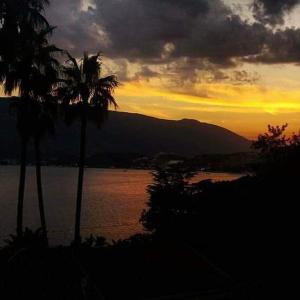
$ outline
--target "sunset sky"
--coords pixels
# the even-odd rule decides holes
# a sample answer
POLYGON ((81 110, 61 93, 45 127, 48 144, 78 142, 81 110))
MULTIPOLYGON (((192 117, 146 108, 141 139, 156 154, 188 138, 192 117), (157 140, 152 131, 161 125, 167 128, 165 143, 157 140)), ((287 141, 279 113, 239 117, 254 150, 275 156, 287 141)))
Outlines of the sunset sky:
POLYGON ((78 57, 85 50, 92 52, 101 51, 104 56, 104 72, 116 74, 122 83, 116 94, 121 111, 135 112, 162 118, 173 119, 191 118, 225 127, 249 138, 254 138, 260 132, 265 131, 267 124, 279 125, 288 122, 290 131, 299 131, 300 122, 300 0, 62 0, 53 0, 47 13, 50 23, 57 26, 53 39, 58 46, 66 49, 78 57))

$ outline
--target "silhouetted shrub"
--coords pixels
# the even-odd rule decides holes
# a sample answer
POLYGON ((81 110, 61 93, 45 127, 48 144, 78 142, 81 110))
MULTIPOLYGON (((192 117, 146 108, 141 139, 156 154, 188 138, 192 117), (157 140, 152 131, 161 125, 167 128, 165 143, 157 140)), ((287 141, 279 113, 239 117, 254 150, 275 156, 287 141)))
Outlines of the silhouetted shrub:
POLYGON ((4 240, 5 244, 5 248, 13 249, 17 250, 23 248, 27 249, 36 248, 43 248, 47 247, 47 240, 41 228, 34 231, 27 228, 26 227, 21 238, 16 235, 10 235, 9 239, 4 240))
POLYGON ((90 237, 86 238, 81 244, 80 246, 82 247, 89 248, 100 248, 107 247, 109 245, 104 237, 100 236, 96 236, 90 235, 90 237))
POLYGON ((116 249, 131 249, 129 248, 135 249, 140 247, 144 247, 149 245, 152 244, 153 240, 153 236, 150 234, 137 234, 132 236, 127 239, 115 241, 113 241, 112 247, 116 249))

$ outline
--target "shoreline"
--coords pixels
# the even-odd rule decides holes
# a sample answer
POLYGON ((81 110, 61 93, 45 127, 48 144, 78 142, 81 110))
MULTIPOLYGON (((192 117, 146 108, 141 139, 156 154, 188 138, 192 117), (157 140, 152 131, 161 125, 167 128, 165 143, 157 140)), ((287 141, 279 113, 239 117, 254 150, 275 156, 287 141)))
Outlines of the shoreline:
MULTIPOLYGON (((103 167, 89 166, 85 166, 85 169, 107 170, 112 170, 128 172, 126 171, 146 171, 153 172, 156 170, 152 168, 129 168, 109 167, 103 167)), ((214 174, 222 174, 241 175, 243 176, 252 175, 248 173, 250 172, 237 172, 222 170, 198 170, 196 171, 196 175, 200 173, 207 174, 211 173, 214 174)), ((78 167, 79 166, 69 165, 57 165, 45 164, 40 166, 43 166, 41 167, 60 168, 64 168, 77 169, 78 167)), ((18 167, 21 165, 17 164, 0 164, 0 168, 3 167, 18 167)), ((35 165, 33 164, 28 164, 27 167, 35 167, 35 165)))

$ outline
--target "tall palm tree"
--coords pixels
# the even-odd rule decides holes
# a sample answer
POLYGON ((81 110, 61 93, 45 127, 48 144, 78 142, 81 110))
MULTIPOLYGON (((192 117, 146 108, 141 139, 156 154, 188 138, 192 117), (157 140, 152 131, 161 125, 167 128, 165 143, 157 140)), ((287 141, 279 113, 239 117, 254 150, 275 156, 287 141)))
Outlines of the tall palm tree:
POLYGON ((34 128, 32 134, 34 144, 35 158, 36 179, 39 210, 42 232, 46 242, 48 242, 47 233, 47 229, 45 212, 42 182, 41 163, 41 154, 40 145, 43 138, 48 134, 54 135, 55 129, 56 106, 57 107, 55 99, 52 101, 39 102, 35 101, 34 106, 33 118, 34 128))
POLYGON ((30 117, 31 113, 31 101, 27 98, 16 97, 11 102, 11 107, 16 111, 17 127, 18 132, 20 137, 20 165, 19 184, 18 191, 17 214, 17 236, 21 238, 23 231, 23 207, 25 186, 26 170, 27 147, 31 132, 32 128, 32 125, 30 117))
POLYGON ((46 66, 41 63, 45 52, 41 50, 49 47, 46 37, 52 32, 52 29, 43 15, 44 7, 49 3, 48 0, 0 0, 0 37, 1 41, 0 54, 0 82, 3 84, 5 93, 10 96, 13 92, 17 92, 20 100, 16 102, 17 112, 17 125, 21 140, 20 171, 17 212, 17 235, 21 238, 23 231, 23 207, 25 186, 26 168, 26 159, 27 145, 34 128, 34 124, 32 121, 32 115, 34 111, 34 99, 42 94, 39 93, 40 88, 36 80, 41 78, 41 74, 46 71, 46 66))
POLYGON ((39 209, 41 224, 42 232, 46 242, 48 241, 47 234, 47 229, 44 205, 43 188, 42 184, 41 161, 41 150, 40 146, 43 139, 48 135, 54 136, 55 130, 55 123, 57 115, 57 102, 55 97, 51 93, 53 88, 57 83, 57 79, 49 77, 49 73, 46 73, 41 79, 37 81, 37 84, 41 86, 41 85, 45 84, 49 87, 38 97, 34 98, 34 110, 32 114, 32 120, 33 126, 31 134, 34 144, 35 159, 36 179, 37 190, 39 209))
MULTIPOLYGON (((41 32, 36 36, 37 41, 34 45, 36 53, 31 59, 32 63, 30 67, 27 71, 27 75, 30 79, 26 87, 30 89, 30 94, 28 98, 20 98, 18 105, 18 127, 21 138, 25 135, 25 147, 31 138, 33 138, 36 161, 36 176, 38 200, 42 232, 47 242, 47 230, 44 206, 41 170, 41 160, 40 143, 45 134, 54 134, 54 124, 56 112, 56 99, 52 93, 54 86, 57 84, 60 65, 54 54, 61 51, 53 45, 48 44, 47 38, 53 29, 41 32)), ((22 215, 22 208, 20 205, 18 215, 20 219, 22 215)), ((24 197, 24 187, 22 184, 23 192, 24 197)), ((22 173, 22 180, 24 178, 22 173)))
POLYGON ((100 54, 93 55, 89 56, 86 52, 83 57, 79 62, 67 52, 68 59, 62 69, 64 81, 61 87, 57 90, 58 96, 66 107, 68 111, 72 110, 77 111, 81 122, 80 145, 79 167, 77 193, 75 221, 74 240, 75 245, 80 243, 80 226, 84 173, 87 123, 90 115, 96 115, 95 121, 101 122, 111 104, 116 108, 117 104, 113 94, 114 89, 118 86, 119 83, 114 75, 102 78, 101 77, 102 62, 100 54))
POLYGON ((47 37, 54 30, 51 28, 46 31, 41 31, 38 36, 39 40, 38 43, 38 54, 35 60, 36 62, 36 70, 34 78, 34 82, 35 84, 33 88, 34 98, 34 111, 32 117, 32 121, 34 124, 32 132, 32 137, 34 142, 35 156, 36 176, 37 190, 42 232, 47 242, 47 230, 42 187, 41 162, 41 157, 40 144, 42 139, 48 134, 53 135, 55 130, 55 121, 57 110, 57 103, 56 98, 53 93, 54 87, 58 84, 59 76, 60 64, 56 58, 56 53, 62 52, 57 47, 48 43, 47 37))

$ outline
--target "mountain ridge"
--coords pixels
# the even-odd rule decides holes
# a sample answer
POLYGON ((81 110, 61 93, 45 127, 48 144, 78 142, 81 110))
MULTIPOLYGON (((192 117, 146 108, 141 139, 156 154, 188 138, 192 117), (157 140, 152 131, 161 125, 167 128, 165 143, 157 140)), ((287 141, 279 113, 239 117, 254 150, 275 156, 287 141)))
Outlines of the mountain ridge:
MULTIPOLYGON (((137 113, 110 111, 108 116, 108 120, 102 125, 101 129, 97 129, 93 124, 89 124, 88 129, 87 156, 92 156, 101 153, 138 153, 144 155, 155 155, 162 152, 188 156, 217 153, 224 154, 239 152, 247 152, 250 148, 250 141, 243 137, 225 128, 215 125, 198 121, 193 119, 169 120, 152 117, 137 113)), ((55 139, 49 138, 43 142, 43 148, 44 155, 48 158, 59 157, 60 155, 77 157, 79 146, 79 130, 80 126, 79 122, 75 122, 72 126, 67 126, 60 120, 58 120, 55 139)), ((15 126, 15 121, 8 113, 9 100, 0 100, 0 140, 1 144, 0 151, 1 158, 8 158, 17 157, 18 149, 18 138, 15 126)))

